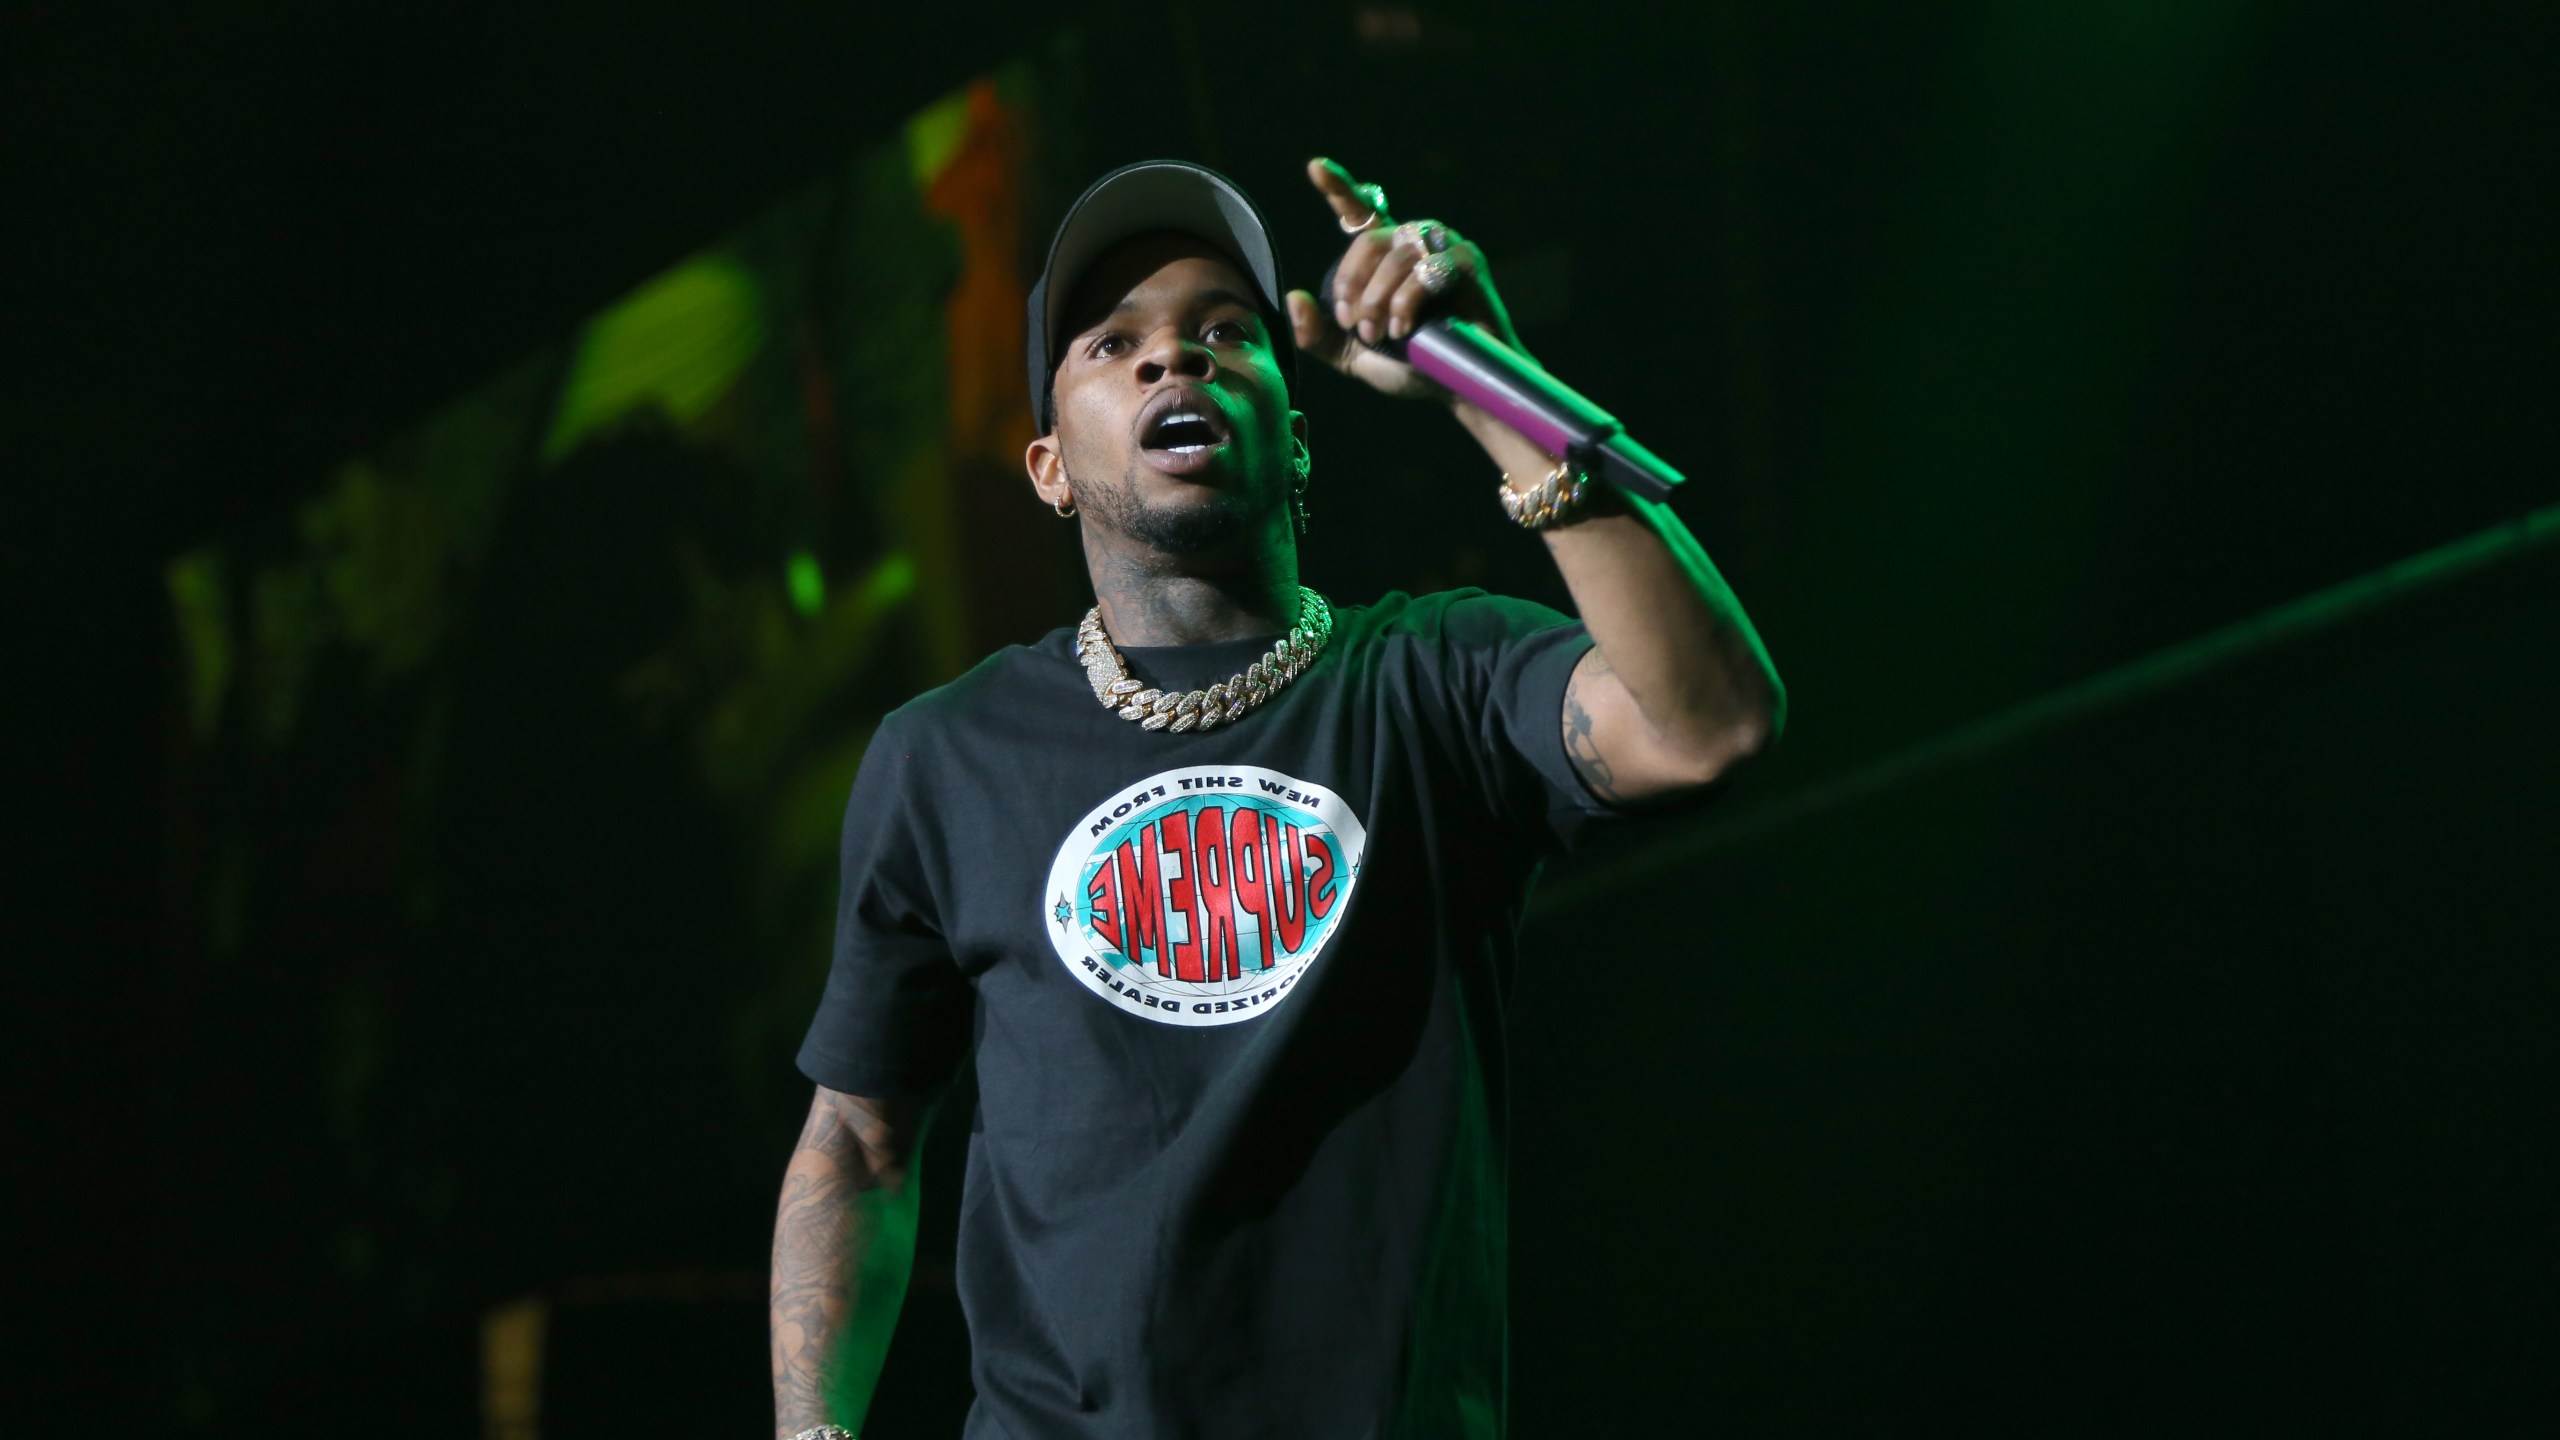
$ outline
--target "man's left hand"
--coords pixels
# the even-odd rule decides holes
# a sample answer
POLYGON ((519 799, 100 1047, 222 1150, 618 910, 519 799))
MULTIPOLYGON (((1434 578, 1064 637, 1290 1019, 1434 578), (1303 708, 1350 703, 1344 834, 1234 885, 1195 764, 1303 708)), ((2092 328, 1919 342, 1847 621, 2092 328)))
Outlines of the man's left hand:
POLYGON ((1396 223, 1388 213, 1379 187, 1357 183, 1346 169, 1328 158, 1310 160, 1307 174, 1344 228, 1359 225, 1335 271, 1330 312, 1305 290, 1290 292, 1287 302, 1298 348, 1390 396, 1447 398, 1447 392, 1411 367, 1373 348, 1376 342, 1408 338, 1426 314, 1454 316, 1474 322, 1517 349, 1521 346, 1493 284, 1481 249, 1438 221, 1396 223))

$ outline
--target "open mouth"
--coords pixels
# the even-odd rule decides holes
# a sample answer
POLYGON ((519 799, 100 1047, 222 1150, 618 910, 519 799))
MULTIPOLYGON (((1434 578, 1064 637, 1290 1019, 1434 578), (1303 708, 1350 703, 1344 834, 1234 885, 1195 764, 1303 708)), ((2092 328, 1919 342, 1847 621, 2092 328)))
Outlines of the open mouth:
POLYGON ((1216 429, 1205 417, 1186 411, 1170 416, 1151 427, 1147 439, 1147 448, 1167 450, 1176 453, 1192 453, 1222 442, 1216 429))
POLYGON ((1171 391, 1150 404, 1140 426, 1139 444, 1160 463, 1170 462, 1170 468, 1185 469, 1204 462, 1232 438, 1229 423, 1217 406, 1198 392, 1171 391))

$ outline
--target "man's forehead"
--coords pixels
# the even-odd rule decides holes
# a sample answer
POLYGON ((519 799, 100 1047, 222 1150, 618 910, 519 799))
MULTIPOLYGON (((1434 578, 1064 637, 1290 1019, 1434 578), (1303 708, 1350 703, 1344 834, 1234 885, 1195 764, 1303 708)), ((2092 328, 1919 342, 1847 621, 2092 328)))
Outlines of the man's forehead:
POLYGON ((1255 309, 1254 286, 1241 268, 1218 247, 1195 236, 1163 231, 1123 241, 1099 257, 1078 280, 1061 317, 1063 334, 1076 334, 1103 322, 1112 313, 1135 306, 1184 304, 1220 291, 1255 309))

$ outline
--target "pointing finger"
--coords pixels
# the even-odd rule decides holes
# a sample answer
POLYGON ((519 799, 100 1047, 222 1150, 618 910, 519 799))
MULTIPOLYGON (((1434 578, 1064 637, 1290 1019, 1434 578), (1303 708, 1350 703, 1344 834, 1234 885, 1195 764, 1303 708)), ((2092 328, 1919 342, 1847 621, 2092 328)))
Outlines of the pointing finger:
POLYGON ((1307 169, 1311 183, 1323 194, 1334 211, 1338 221, 1347 227, 1374 219, 1383 219, 1383 197, 1375 186, 1363 185, 1356 181, 1348 170, 1329 158, 1318 157, 1309 161, 1307 169))

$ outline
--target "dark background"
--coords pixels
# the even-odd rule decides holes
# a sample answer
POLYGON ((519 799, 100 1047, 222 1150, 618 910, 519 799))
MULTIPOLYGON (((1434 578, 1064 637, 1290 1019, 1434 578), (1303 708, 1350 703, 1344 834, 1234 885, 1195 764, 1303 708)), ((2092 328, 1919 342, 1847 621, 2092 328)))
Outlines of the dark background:
MULTIPOLYGON (((1328 152, 1485 243, 1538 353, 1695 477, 1680 506, 1750 604, 1793 690, 1788 745, 1721 808, 1569 866, 1534 925, 1516 1032, 1514 1411, 1518 1431, 2541 1433, 2554 1419, 2554 820, 2560 820, 2560 563, 2548 548, 2086 719, 1747 833, 1748 816, 1977 718, 2560 499, 2553 425, 2555 20, 2546 6, 1716 3, 1691 8, 1533 5, 613 8, 13 5, 0 12, 14 715, 9 1007, 21 1414, 226 1434, 449 1433, 475 1425, 474 1325, 549 1253, 561 1280, 600 1268, 710 1277, 560 1321, 552 1434, 629 1413, 622 1434, 752 1429, 763 1401, 757 1304, 720 1288, 759 1266, 789 1109, 743 1128, 652 1089, 652 1039, 620 1066, 545 1064, 544 1036, 580 1023, 575 985, 534 983, 454 1085, 516 1096, 610 1162, 440 1245, 401 1295, 333 1281, 331 1216, 302 1160, 329 1117, 280 1103, 213 1155, 193 1144, 208 1090, 296 1094, 309 1046, 223 1043, 225 1015, 176 999, 171 798, 183 690, 162 572, 172 554, 290 507, 329 473, 974 76, 1072 28, 1087 60, 1074 130, 1088 169, 1164 152, 1217 163, 1262 197, 1302 278, 1334 243, 1296 167, 1328 152), (1611 889, 1603 872, 1676 844, 1681 865, 1611 889)), ((1320 463, 1309 579, 1336 597, 1467 582, 1560 599, 1534 546, 1505 531, 1455 430, 1318 376, 1306 383, 1320 463)), ((929 1252, 872 1433, 948 1433, 957 1340, 929 1252)), ((602 984, 693 985, 725 904, 712 843, 657 876, 585 876, 591 899, 704 874, 702 908, 602 984)), ((296 991, 284 967, 239 994, 296 991)))

